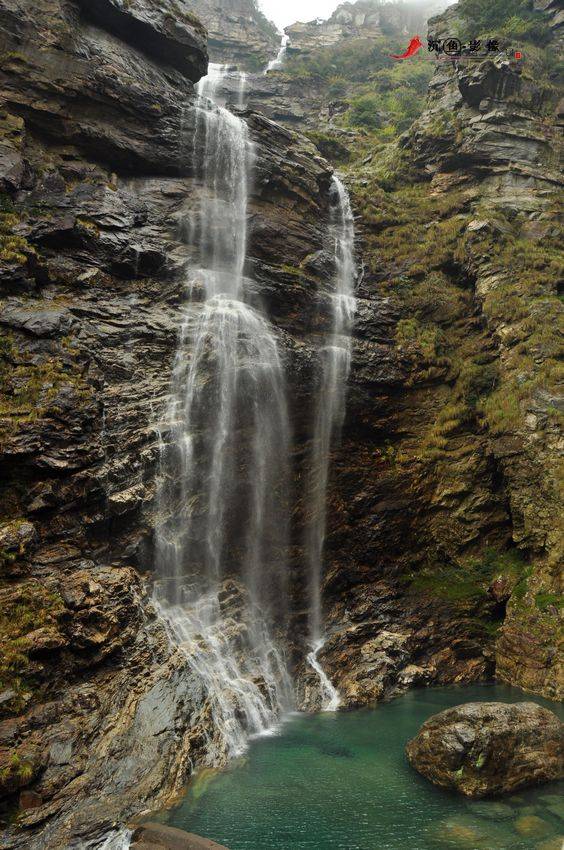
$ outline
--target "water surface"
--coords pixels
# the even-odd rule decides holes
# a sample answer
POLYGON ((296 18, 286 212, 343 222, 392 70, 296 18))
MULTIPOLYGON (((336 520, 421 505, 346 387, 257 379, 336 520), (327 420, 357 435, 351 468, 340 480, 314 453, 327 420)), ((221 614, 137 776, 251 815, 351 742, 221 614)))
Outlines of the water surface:
POLYGON ((463 702, 497 700, 509 702, 532 700, 564 716, 561 707, 501 685, 472 686, 417 690, 371 709, 346 713, 291 717, 277 735, 252 741, 246 756, 219 773, 204 772, 195 778, 180 805, 161 816, 168 823, 210 838, 233 850, 439 850, 453 848, 484 850, 559 850, 564 829, 563 783, 546 785, 494 801, 468 801, 464 798, 435 788, 411 769, 404 758, 404 746, 427 717, 443 709, 463 702))

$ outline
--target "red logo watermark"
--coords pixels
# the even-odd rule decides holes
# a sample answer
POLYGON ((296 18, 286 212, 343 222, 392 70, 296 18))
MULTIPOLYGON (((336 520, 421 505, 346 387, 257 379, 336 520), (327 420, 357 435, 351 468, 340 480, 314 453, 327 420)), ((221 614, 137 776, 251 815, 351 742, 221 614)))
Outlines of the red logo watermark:
POLYGON ((404 59, 414 55, 418 50, 422 47, 423 43, 418 35, 412 38, 406 50, 403 54, 399 55, 391 55, 391 58, 398 60, 404 59))

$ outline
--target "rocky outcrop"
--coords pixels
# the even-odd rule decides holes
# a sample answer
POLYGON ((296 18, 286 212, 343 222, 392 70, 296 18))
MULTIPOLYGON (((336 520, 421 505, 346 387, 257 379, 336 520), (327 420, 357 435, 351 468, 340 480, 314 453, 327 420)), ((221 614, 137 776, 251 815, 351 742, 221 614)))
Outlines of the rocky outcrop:
POLYGON ((280 36, 275 27, 260 10, 256 0, 193 0, 191 7, 206 26, 209 40, 208 44, 211 61, 221 64, 236 65, 241 71, 262 71, 270 60, 276 56, 280 43, 280 36))
POLYGON ((307 22, 298 22, 284 29, 290 38, 289 49, 290 54, 308 55, 328 47, 332 47, 341 42, 356 38, 373 39, 380 36, 401 33, 413 34, 424 27, 428 14, 439 11, 442 5, 439 1, 422 10, 419 3, 382 3, 377 0, 357 0, 340 4, 327 20, 319 19, 307 22))
POLYGON ((559 779, 564 776, 564 728, 556 715, 534 703, 507 704, 503 703, 469 703, 435 714, 425 722, 416 737, 406 745, 406 755, 411 765, 425 777, 440 787, 459 791, 467 796, 476 798, 510 793, 521 788, 559 779))

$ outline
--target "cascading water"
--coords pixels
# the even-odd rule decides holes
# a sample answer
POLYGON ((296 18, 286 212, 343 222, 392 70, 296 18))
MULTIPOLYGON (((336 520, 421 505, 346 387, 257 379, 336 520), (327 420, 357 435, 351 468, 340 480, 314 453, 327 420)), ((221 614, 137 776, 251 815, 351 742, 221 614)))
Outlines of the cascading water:
POLYGON ((240 71, 239 74, 239 83, 237 95, 237 105, 242 109, 245 105, 246 100, 247 84, 247 73, 240 71))
POLYGON ((156 542, 157 574, 154 597, 174 642, 181 645, 205 686, 213 731, 208 742, 208 763, 216 763, 241 752, 249 735, 265 732, 275 724, 281 712, 291 706, 291 687, 284 659, 275 642, 274 632, 285 625, 289 434, 283 370, 275 335, 256 300, 256 284, 245 276, 247 232, 247 199, 255 154, 244 121, 210 101, 223 84, 226 68, 210 65, 210 74, 198 84, 197 120, 193 153, 200 198, 199 210, 186 221, 187 241, 199 268, 191 268, 179 342, 173 370, 170 402, 161 435, 156 542))
POLYGON ((264 72, 265 75, 270 71, 282 68, 290 39, 288 35, 284 33, 282 36, 281 43, 277 56, 269 62, 264 72))
POLYGON ((335 270, 333 289, 326 296, 331 327, 325 342, 320 348, 321 372, 316 405, 309 484, 309 519, 306 531, 306 554, 308 566, 310 611, 309 627, 312 650, 306 659, 319 676, 322 695, 322 707, 326 710, 335 710, 339 703, 338 694, 319 664, 317 655, 325 643, 322 614, 321 581, 323 551, 326 532, 326 503, 331 445, 339 438, 345 414, 346 388, 351 359, 351 332, 355 309, 354 287, 355 279, 354 240, 354 221, 348 193, 340 179, 334 175, 331 190, 331 231, 334 242, 335 270))
POLYGON ((200 99, 207 98, 212 100, 216 106, 224 107, 228 99, 237 107, 244 108, 246 100, 248 77, 244 71, 239 71, 235 66, 223 65, 215 63, 208 63, 208 75, 200 80, 197 87, 197 91, 200 99))

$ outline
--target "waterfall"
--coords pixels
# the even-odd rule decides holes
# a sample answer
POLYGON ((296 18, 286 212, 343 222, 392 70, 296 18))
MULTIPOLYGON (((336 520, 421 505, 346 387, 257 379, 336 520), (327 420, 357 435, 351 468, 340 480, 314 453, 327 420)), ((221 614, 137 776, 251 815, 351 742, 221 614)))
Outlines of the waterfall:
POLYGON ((289 41, 289 36, 284 33, 282 36, 281 43, 279 50, 275 59, 271 60, 264 71, 265 76, 270 70, 276 70, 282 68, 289 41))
POLYGON ((211 65, 209 75, 198 84, 197 119, 193 143, 194 170, 199 189, 198 210, 187 215, 185 230, 192 258, 171 384, 170 401, 160 431, 160 462, 157 489, 156 563, 155 602, 168 627, 170 638, 183 649, 204 683, 211 718, 208 757, 210 765, 240 753, 249 735, 263 733, 274 726, 281 712, 291 707, 291 684, 275 635, 286 627, 289 429, 283 368, 274 331, 261 309, 255 282, 245 276, 247 241, 247 205, 255 155, 245 122, 212 101, 228 70, 224 67, 211 65))
POLYGON ((325 297, 330 329, 319 351, 321 371, 316 404, 308 491, 309 501, 309 519, 306 530, 306 554, 308 569, 310 610, 309 627, 312 650, 307 660, 319 675, 324 708, 335 708, 338 703, 338 695, 320 667, 316 657, 324 643, 321 590, 322 563, 326 528, 326 505, 331 445, 339 438, 345 414, 346 388, 351 359, 351 331, 355 308, 354 290, 355 276, 354 247, 354 222, 348 193, 340 179, 334 175, 331 188, 331 232, 334 248, 335 270, 332 289, 325 297))
POLYGON ((237 105, 242 109, 245 105, 246 101, 247 79, 247 74, 241 71, 239 74, 239 83, 237 95, 237 105))
POLYGON ((234 66, 225 65, 214 63, 208 63, 208 75, 201 79, 197 85, 197 92, 201 103, 205 97, 214 102, 215 106, 225 107, 228 97, 235 106, 243 108, 246 102, 248 76, 246 72, 240 71, 234 66))

